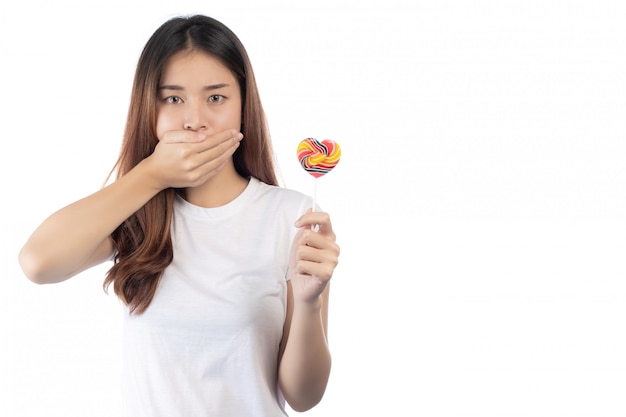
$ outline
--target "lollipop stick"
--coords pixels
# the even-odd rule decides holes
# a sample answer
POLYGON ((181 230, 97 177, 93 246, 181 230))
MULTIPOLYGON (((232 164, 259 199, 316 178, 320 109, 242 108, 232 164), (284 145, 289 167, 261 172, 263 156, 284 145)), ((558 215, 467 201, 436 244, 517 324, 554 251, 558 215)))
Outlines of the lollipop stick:
POLYGON ((315 212, 316 210, 316 203, 317 185, 317 178, 314 178, 314 187, 312 201, 312 212, 315 212))
MULTIPOLYGON (((317 178, 314 178, 314 188, 313 195, 312 208, 312 212, 315 212, 316 210, 316 204, 317 184, 317 178)), ((311 226, 311 230, 315 231, 315 232, 319 231, 319 225, 317 224, 315 224, 311 226)))

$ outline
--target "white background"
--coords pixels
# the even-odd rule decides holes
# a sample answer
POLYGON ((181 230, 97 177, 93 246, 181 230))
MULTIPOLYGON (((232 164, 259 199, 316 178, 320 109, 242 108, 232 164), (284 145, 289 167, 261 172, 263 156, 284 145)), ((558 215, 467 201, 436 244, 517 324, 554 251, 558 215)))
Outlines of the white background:
POLYGON ((120 144, 135 64, 147 38, 165 19, 179 14, 204 13, 221 20, 238 34, 249 51, 269 121, 284 185, 311 194, 314 181, 296 163, 297 142, 308 136, 338 140, 344 151, 340 165, 318 183, 318 202, 333 218, 342 253, 331 291, 330 340, 335 362, 326 396, 307 416, 626 416, 626 293, 624 253, 626 249, 626 1, 582 1, 318 1, 41 1, 0 5, 0 122, 2 195, 0 281, 0 416, 119 416, 120 312, 117 300, 100 288, 108 264, 59 285, 35 286, 24 277, 17 263, 17 252, 35 226, 55 210, 98 189, 113 166, 120 144))

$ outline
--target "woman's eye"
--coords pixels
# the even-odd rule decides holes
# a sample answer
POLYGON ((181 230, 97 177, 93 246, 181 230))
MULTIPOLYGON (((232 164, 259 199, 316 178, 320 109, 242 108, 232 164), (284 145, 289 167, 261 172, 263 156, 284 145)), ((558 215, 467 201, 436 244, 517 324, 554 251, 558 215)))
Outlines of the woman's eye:
POLYGON ((169 104, 177 104, 182 102, 182 100, 178 97, 174 96, 170 96, 170 97, 165 98, 165 101, 169 104))
POLYGON ((214 103, 221 102, 224 98, 224 96, 220 95, 212 95, 209 97, 209 101, 214 103))

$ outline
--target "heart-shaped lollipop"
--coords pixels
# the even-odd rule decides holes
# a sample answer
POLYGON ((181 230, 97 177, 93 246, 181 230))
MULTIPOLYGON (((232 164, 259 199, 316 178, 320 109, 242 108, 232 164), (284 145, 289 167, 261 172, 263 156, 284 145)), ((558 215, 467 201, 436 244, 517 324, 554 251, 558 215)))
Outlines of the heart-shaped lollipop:
MULTIPOLYGON (((331 171, 339 162, 341 155, 341 147, 334 141, 329 139, 320 141, 314 138, 308 138, 301 141, 298 147, 297 152, 298 159, 303 169, 312 176, 314 177, 314 187, 312 207, 312 211, 316 211, 317 179, 331 171)), ((315 226, 313 229, 316 230, 315 226)))
POLYGON ((341 150, 338 144, 334 141, 329 139, 320 141, 314 138, 308 138, 301 141, 298 147, 297 153, 298 159, 303 169, 315 178, 318 178, 330 172, 339 162, 341 154, 341 150))

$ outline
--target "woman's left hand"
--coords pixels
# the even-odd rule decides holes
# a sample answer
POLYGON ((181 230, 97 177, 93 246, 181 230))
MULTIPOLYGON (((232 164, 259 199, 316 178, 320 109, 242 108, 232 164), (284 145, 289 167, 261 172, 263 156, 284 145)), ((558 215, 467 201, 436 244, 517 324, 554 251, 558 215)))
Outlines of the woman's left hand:
POLYGON ((336 237, 333 231, 329 215, 324 212, 311 212, 310 210, 296 221, 295 226, 300 228, 294 239, 291 249, 289 272, 295 302, 316 303, 327 286, 338 263, 339 247, 336 243, 336 237), (311 229, 315 227, 317 231, 311 229))

